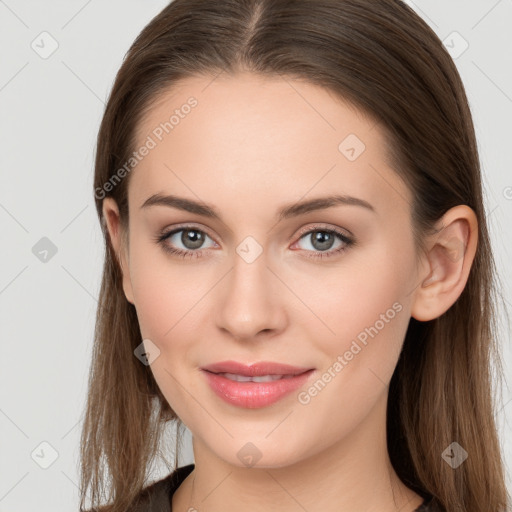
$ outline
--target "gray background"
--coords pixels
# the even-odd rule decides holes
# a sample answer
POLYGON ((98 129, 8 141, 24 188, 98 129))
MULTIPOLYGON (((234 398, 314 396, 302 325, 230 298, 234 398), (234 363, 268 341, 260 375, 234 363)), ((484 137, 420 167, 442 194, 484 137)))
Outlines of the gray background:
MULTIPOLYGON (((0 157, 0 225, 2 240, 0 275, 0 320, 2 356, 0 360, 0 512, 38 510, 51 511, 78 510, 78 444, 86 391, 103 251, 101 233, 93 204, 92 183, 95 139, 107 95, 126 51, 144 25, 168 3, 162 0, 59 0, 46 1, 0 0, 0 42, 3 54, 0 69, 1 146, 0 157)), ((512 110, 512 0, 419 0, 408 3, 426 20, 451 50, 464 82, 474 117, 483 171, 486 200, 495 251, 508 309, 512 303, 510 255, 512 228, 511 118, 512 110)), ((503 390, 498 420, 511 490, 512 435, 511 344, 504 310, 502 343, 508 383, 503 390)), ((193 461, 189 435, 181 465, 193 461)), ((157 466, 153 477, 163 476, 157 466)))

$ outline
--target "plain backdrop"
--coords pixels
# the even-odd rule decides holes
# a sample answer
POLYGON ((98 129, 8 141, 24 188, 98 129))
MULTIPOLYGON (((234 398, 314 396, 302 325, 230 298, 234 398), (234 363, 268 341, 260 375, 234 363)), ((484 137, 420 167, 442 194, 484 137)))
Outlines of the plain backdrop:
MULTIPOLYGON (((58 512, 78 509, 78 446, 87 386, 95 314, 101 274, 103 242, 93 200, 92 180, 95 139, 107 96, 126 51, 142 28, 168 3, 162 0, 47 0, 0 0, 0 141, 0 226, 1 232, 0 299, 1 356, 0 361, 0 512, 36 510, 58 512)), ((508 0, 419 0, 408 2, 449 47, 464 82, 474 117, 484 178, 486 204, 498 266, 508 309, 512 303, 511 280, 512 194, 511 152, 512 80, 512 2, 508 0)), ((498 420, 510 490, 512 451, 511 341, 503 311, 502 347, 508 386, 504 386, 498 420)), ((193 462, 190 435, 179 464, 193 462)), ((154 477, 164 476, 156 467, 154 477)))

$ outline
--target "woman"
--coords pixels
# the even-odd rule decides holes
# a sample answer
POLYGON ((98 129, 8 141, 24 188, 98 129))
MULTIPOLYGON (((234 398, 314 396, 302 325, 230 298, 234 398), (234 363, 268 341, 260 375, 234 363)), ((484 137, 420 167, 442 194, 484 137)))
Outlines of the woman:
POLYGON ((105 238, 106 254, 86 415, 82 438, 82 511, 89 489, 93 509, 112 511, 322 510, 327 511, 504 511, 508 505, 490 387, 492 355, 499 361, 494 332, 495 275, 483 203, 479 162, 472 119, 460 75, 438 37, 410 8, 397 0, 234 0, 214 2, 175 0, 150 22, 132 45, 116 78, 98 136, 94 189, 97 210, 105 238), (148 468, 157 455, 170 449, 161 442, 167 425, 188 426, 193 436, 194 464, 172 470, 168 476, 148 486, 148 468), (104 486, 103 470, 110 472, 110 485, 104 486), (105 493, 110 505, 99 508, 105 493))

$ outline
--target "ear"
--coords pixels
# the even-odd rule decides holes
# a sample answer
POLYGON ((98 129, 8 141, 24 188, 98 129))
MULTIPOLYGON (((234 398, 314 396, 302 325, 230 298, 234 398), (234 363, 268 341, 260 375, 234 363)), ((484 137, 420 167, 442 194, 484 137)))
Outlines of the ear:
POLYGON ((123 233, 120 219, 119 210, 117 204, 113 198, 107 197, 103 200, 102 208, 103 212, 103 216, 109 235, 112 246, 116 254, 122 272, 123 280, 123 288, 126 298, 130 303, 134 304, 133 297, 133 293, 129 270, 128 252, 125 241, 125 236, 128 237, 128 233, 123 233))
POLYGON ((466 205, 459 205, 449 209, 438 222, 436 226, 437 232, 428 239, 426 255, 422 259, 424 271, 420 276, 421 284, 415 291, 411 312, 411 316, 420 321, 427 321, 439 317, 455 303, 465 287, 476 252, 478 235, 478 222, 474 211, 466 205))

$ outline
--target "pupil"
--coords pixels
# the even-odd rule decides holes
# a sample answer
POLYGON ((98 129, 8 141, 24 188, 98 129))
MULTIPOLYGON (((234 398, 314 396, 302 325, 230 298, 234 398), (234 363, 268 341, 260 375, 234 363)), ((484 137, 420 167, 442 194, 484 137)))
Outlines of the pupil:
POLYGON ((184 230, 182 237, 182 241, 187 248, 194 249, 199 247, 202 245, 203 239, 202 234, 195 230, 184 230))
POLYGON ((314 241, 313 246, 319 250, 323 250, 330 249, 332 246, 333 239, 332 234, 324 232, 318 231, 313 234, 314 237, 314 241), (314 243, 319 242, 319 246, 318 246, 314 243))

